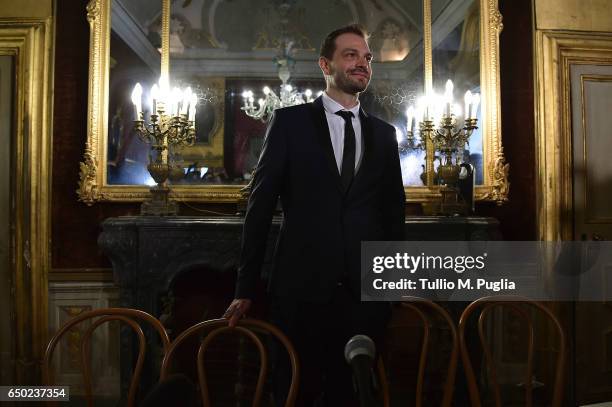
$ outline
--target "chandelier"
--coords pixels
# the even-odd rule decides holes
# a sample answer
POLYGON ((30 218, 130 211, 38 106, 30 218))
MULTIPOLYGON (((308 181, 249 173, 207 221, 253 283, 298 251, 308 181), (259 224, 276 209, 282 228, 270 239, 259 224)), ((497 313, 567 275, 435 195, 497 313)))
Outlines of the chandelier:
MULTIPOLYGON (((243 103, 242 109, 247 116, 266 122, 275 109, 312 102, 314 100, 312 89, 307 89, 303 92, 296 90, 292 85, 288 83, 290 76, 290 67, 294 62, 292 58, 285 51, 284 55, 275 59, 278 67, 278 76, 281 81, 278 94, 266 85, 262 90, 264 96, 257 99, 257 105, 255 102, 255 94, 250 90, 246 90, 242 91, 243 103)), ((318 91, 317 96, 321 95, 323 91, 318 91)), ((291 49, 291 42, 287 48, 291 49)))
MULTIPOLYGON (((276 10, 280 23, 277 31, 271 27, 271 32, 278 32, 278 36, 268 33, 259 40, 257 47, 267 48, 264 42, 277 47, 277 55, 274 59, 278 70, 278 76, 281 81, 278 93, 266 86, 262 89, 263 97, 256 98, 254 93, 250 90, 242 91, 243 101, 242 109, 247 116, 266 122, 275 109, 313 102, 313 90, 307 89, 301 92, 289 83, 292 68, 296 64, 293 56, 297 48, 310 48, 309 43, 304 43, 299 39, 305 37, 299 35, 291 23, 294 19, 290 14, 295 11, 299 14, 301 10, 294 10, 295 0, 281 0, 276 10), (270 42, 263 38, 278 38, 270 42)), ((323 92, 321 91, 317 93, 317 97, 323 92)))

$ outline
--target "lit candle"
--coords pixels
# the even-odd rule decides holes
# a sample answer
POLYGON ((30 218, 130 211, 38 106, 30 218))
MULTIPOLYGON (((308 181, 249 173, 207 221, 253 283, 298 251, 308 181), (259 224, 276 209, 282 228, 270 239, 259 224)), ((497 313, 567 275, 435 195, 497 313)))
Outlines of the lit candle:
POLYGON ((427 120, 432 121, 435 123, 439 120, 439 116, 442 112, 442 106, 440 105, 441 97, 434 93, 430 93, 426 98, 426 112, 427 120))
POLYGON ((157 103, 159 99, 159 88, 157 84, 154 84, 151 90, 152 106, 152 114, 158 115, 157 114, 157 103))
POLYGON ((446 105, 445 114, 448 117, 452 116, 451 115, 451 107, 453 96, 453 83, 449 78, 446 83, 445 89, 445 93, 444 97, 446 105))
POLYGON ((136 117, 135 120, 140 120, 141 118, 142 106, 142 89, 141 84, 137 83, 134 88, 131 95, 131 99, 133 104, 134 104, 136 117))
POLYGON ((198 98, 196 94, 192 94, 191 96, 189 108, 189 115, 188 119, 191 123, 195 121, 196 107, 198 100, 198 98))
POLYGON ((187 115, 190 102, 192 98, 192 91, 190 87, 187 87, 183 94, 183 98, 181 107, 180 112, 181 115, 187 115))
POLYGON ((172 116, 178 116, 179 109, 179 105, 182 99, 182 94, 181 90, 177 87, 174 87, 172 93, 172 98, 171 96, 172 101, 171 106, 171 112, 170 112, 172 116))
POLYGON ((253 92, 249 90, 247 93, 248 100, 250 108, 254 106, 254 99, 253 92))
POLYGON ((242 92, 243 102, 244 109, 248 108, 248 94, 247 90, 245 90, 242 92))
POLYGON ((473 118, 476 118, 478 113, 478 109, 480 102, 480 94, 477 93, 473 95, 472 102, 473 106, 472 108, 472 112, 473 118))
POLYGON ((175 101, 174 93, 170 90, 167 95, 166 101, 167 105, 166 106, 166 111, 167 115, 172 116, 173 116, 175 101))
POLYGON ((416 122, 418 117, 418 121, 422 122, 424 119, 425 112, 424 111, 424 97, 422 96, 417 99, 416 103, 415 114, 415 120, 416 122))
POLYGON ((396 140, 398 144, 402 144, 401 143, 403 140, 403 135, 401 129, 396 126, 394 126, 396 134, 396 140))
POLYGON ((421 113, 418 115, 422 117, 422 121, 426 121, 428 120, 429 112, 429 101, 427 96, 424 96, 420 97, 417 104, 419 112, 421 113))
POLYGON ((407 131, 413 134, 414 130, 415 110, 414 106, 411 105, 407 110, 406 112, 407 118, 407 131))
POLYGON ((472 101, 473 97, 471 92, 469 89, 465 94, 464 99, 465 103, 466 119, 470 119, 472 114, 472 101))

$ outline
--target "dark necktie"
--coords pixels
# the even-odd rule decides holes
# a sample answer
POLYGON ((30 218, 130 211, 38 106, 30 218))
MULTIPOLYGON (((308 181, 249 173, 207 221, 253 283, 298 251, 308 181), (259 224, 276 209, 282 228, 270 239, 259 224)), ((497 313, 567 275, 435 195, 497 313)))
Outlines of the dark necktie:
POLYGON ((341 179, 344 193, 346 193, 350 186, 354 176, 356 148, 355 134, 352 122, 353 113, 349 111, 339 111, 335 113, 343 118, 345 122, 344 135, 344 144, 341 168, 341 179))

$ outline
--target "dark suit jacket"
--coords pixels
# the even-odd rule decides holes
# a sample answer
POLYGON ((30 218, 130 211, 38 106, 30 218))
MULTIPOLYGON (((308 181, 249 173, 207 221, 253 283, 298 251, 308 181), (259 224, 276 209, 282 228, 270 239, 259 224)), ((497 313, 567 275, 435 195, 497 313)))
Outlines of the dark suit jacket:
POLYGON ((344 281, 358 298, 360 291, 360 253, 362 241, 399 240, 403 239, 405 197, 401 174, 395 128, 384 121, 360 111, 363 143, 362 161, 347 193, 343 193, 322 101, 319 96, 314 102, 276 110, 268 127, 263 149, 255 172, 245 220, 235 298, 253 298, 255 287, 260 275, 268 233, 278 196, 280 196, 283 212, 283 219, 274 254, 274 264, 269 281, 269 290, 276 296, 316 302, 329 300, 338 281, 344 281))

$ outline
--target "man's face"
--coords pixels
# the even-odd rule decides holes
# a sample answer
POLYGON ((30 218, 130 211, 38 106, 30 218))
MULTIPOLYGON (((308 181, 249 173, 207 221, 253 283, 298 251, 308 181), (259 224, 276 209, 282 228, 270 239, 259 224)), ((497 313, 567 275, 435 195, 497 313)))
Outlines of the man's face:
POLYGON ((372 55, 368 45, 364 38, 356 34, 350 33, 345 33, 337 37, 335 41, 336 47, 331 60, 321 57, 319 63, 330 84, 349 94, 357 94, 365 91, 369 83, 371 75, 371 65, 372 55))

